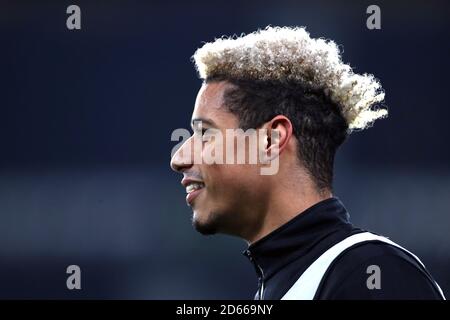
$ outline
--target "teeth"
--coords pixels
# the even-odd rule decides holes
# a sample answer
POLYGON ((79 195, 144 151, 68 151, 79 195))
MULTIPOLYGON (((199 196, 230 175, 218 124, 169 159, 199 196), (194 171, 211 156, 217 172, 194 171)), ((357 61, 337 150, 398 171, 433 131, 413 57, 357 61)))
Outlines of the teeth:
POLYGON ((189 193, 190 193, 196 190, 200 189, 204 187, 204 184, 202 183, 190 183, 186 188, 186 192, 189 193))

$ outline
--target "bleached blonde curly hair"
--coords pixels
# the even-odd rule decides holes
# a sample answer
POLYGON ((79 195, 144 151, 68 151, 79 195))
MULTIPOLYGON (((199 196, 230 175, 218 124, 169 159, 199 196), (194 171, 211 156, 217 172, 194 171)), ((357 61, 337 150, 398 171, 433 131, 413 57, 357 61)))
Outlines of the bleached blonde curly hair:
POLYGON ((304 27, 273 27, 269 26, 264 29, 238 37, 223 37, 205 44, 195 52, 193 58, 200 78, 205 79, 212 78, 216 76, 227 77, 234 79, 282 81, 292 81, 301 83, 315 89, 320 89, 335 103, 339 106, 341 113, 348 125, 349 131, 364 129, 368 127, 376 120, 388 116, 387 108, 379 108, 380 103, 383 102, 385 94, 378 80, 372 74, 356 74, 349 65, 342 62, 340 51, 334 41, 320 38, 312 39, 304 27))

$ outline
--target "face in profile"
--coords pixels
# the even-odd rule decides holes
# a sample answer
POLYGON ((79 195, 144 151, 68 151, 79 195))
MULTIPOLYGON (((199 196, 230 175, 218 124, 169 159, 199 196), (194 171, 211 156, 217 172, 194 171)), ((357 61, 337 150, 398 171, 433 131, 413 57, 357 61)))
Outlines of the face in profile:
POLYGON ((267 184, 260 172, 260 166, 256 164, 235 164, 222 164, 216 163, 208 164, 203 161, 198 162, 193 159, 205 159, 205 156, 210 154, 214 148, 223 148, 223 154, 227 153, 224 146, 227 144, 226 129, 239 129, 239 122, 237 117, 228 111, 224 104, 223 96, 230 84, 222 81, 203 84, 197 96, 192 116, 194 134, 178 149, 171 159, 171 166, 173 170, 183 174, 182 184, 186 189, 187 194, 186 201, 193 211, 192 221, 195 228, 203 234, 225 233, 238 236, 243 236, 256 227, 262 220, 258 213, 264 211, 259 208, 264 206, 267 199, 267 184), (203 134, 200 148, 194 148, 194 137, 203 134), (220 131, 224 141, 220 142, 210 133, 220 131), (196 127, 201 120, 201 131, 196 127), (187 159, 185 154, 190 154, 187 159))

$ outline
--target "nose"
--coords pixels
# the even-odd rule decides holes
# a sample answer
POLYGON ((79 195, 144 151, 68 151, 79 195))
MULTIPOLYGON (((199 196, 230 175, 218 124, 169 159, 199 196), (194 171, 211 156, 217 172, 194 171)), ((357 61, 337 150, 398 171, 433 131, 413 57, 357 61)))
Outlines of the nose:
POLYGON ((181 173, 186 170, 192 167, 193 163, 192 146, 192 137, 191 137, 182 144, 179 148, 173 155, 171 159, 170 164, 171 168, 175 171, 181 173))

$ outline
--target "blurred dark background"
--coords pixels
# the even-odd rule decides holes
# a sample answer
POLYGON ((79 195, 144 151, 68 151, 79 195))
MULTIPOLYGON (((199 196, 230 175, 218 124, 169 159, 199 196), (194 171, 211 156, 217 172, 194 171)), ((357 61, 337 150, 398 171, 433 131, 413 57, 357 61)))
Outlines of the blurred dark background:
POLYGON ((179 299, 252 298, 257 282, 253 267, 241 253, 247 246, 242 240, 226 236, 202 237, 190 225, 190 210, 185 204, 185 192, 179 183, 180 177, 169 169, 170 152, 175 143, 169 138, 175 128, 188 128, 194 100, 200 84, 190 59, 196 48, 218 36, 246 33, 270 25, 306 26, 312 36, 330 38, 342 46, 344 59, 358 71, 376 74, 385 89, 390 115, 388 119, 378 121, 372 129, 353 134, 337 155, 335 193, 344 202, 355 224, 388 236, 419 255, 446 293, 450 295, 450 127, 450 107, 448 102, 450 65, 450 3, 443 1, 350 1, 250 1, 159 2, 135 1, 0 1, 0 298, 50 298, 179 299), (78 264, 82 271, 82 291, 66 289, 66 266, 78 264), (66 8, 72 4, 80 5, 82 30, 71 31, 66 28, 66 8), (366 9, 372 3, 381 7, 381 30, 368 30, 366 9))

